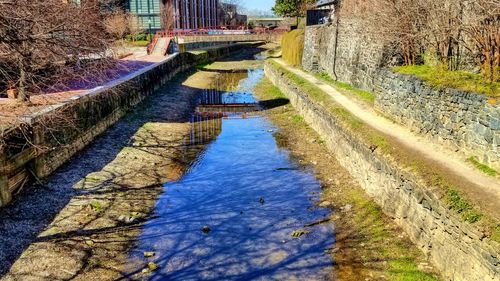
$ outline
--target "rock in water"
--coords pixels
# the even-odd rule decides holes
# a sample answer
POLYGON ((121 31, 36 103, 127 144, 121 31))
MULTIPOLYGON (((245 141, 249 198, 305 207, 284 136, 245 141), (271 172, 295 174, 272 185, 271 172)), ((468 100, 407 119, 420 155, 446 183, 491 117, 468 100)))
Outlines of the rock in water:
POLYGON ((156 263, 152 262, 149 262, 148 265, 148 269, 151 271, 156 271, 159 267, 156 263))
POLYGON ((150 258, 155 256, 155 252, 144 252, 144 257, 146 258, 150 258))
POLYGON ((202 231, 203 233, 207 234, 212 230, 207 226, 203 226, 202 231))

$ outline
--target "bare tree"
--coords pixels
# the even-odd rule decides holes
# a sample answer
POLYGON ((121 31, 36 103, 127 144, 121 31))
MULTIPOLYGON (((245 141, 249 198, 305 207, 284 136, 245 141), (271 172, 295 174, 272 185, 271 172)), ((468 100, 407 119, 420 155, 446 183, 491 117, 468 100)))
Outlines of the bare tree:
POLYGON ((128 32, 131 36, 132 34, 132 40, 135 41, 136 36, 142 33, 144 33, 145 30, 141 23, 140 23, 138 18, 136 15, 132 14, 128 14, 127 17, 127 22, 128 32))
POLYGON ((491 82, 500 81, 500 0, 476 0, 467 2, 467 13, 466 18, 463 24, 465 32, 470 38, 474 46, 478 53, 479 61, 483 76, 491 82))
POLYGON ((65 3, 60 0, 33 1, 29 0, 0 0, 0 80, 11 81, 18 90, 20 101, 29 102, 31 94, 43 93, 46 87, 77 76, 85 76, 88 72, 98 71, 105 68, 109 61, 107 54, 111 41, 107 36, 100 5, 98 0, 81 1, 81 4, 76 4, 72 1, 65 3))
POLYGON ((112 35, 115 39, 120 40, 122 40, 125 35, 128 31, 129 20, 128 19, 126 14, 121 10, 117 10, 106 16, 104 21, 105 27, 108 33, 112 35))
POLYGON ((470 57, 476 57, 484 78, 491 82, 500 81, 500 0, 444 0, 440 1, 430 0, 343 0, 339 14, 341 19, 357 20, 363 25, 364 31, 376 36, 377 40, 382 40, 386 43, 397 44, 406 64, 417 64, 417 58, 423 54, 433 58, 435 62, 441 66, 451 70, 456 70, 462 67, 463 54, 468 55, 466 61, 471 61, 470 57))
POLYGON ((231 25, 231 23, 236 17, 238 13, 238 10, 242 9, 242 0, 222 0, 219 5, 219 7, 222 13, 221 15, 221 19, 223 20, 224 25, 231 25))

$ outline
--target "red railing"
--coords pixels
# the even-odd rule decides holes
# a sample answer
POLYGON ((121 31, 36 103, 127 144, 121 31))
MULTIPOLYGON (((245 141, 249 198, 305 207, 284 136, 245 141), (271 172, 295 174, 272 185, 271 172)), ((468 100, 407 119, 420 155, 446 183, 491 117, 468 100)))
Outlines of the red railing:
POLYGON ((147 54, 150 55, 153 51, 157 43, 158 39, 160 35, 157 33, 159 32, 157 32, 154 37, 151 43, 148 45, 147 50, 147 54))
MULTIPOLYGON (((272 30, 268 28, 264 27, 259 28, 259 27, 252 29, 248 29, 244 26, 233 27, 221 26, 217 26, 215 27, 210 27, 198 29, 176 29, 164 30, 156 32, 152 41, 148 46, 147 50, 148 54, 152 54, 157 44, 159 38, 172 38, 168 41, 170 41, 176 37, 201 36, 242 35, 249 35, 256 34, 260 35, 265 34, 274 35, 278 35, 286 32, 287 30, 282 29, 278 29, 272 30)), ((170 42, 168 42, 162 53, 166 54, 170 45, 170 42)))
POLYGON ((287 31, 282 29, 272 30, 268 28, 262 28, 248 29, 244 26, 235 27, 217 26, 215 27, 209 27, 197 29, 175 29, 165 30, 157 32, 158 35, 162 37, 191 36, 210 35, 214 36, 223 35, 240 35, 263 34, 278 34, 287 31))

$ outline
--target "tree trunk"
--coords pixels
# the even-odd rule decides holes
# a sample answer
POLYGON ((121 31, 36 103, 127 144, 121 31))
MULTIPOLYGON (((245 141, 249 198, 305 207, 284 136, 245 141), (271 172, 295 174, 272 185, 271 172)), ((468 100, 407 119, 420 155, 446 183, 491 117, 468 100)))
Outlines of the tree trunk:
POLYGON ((26 90, 27 79, 26 74, 24 63, 22 58, 19 58, 18 62, 19 74, 18 98, 19 101, 25 103, 29 103, 30 99, 29 95, 26 90))

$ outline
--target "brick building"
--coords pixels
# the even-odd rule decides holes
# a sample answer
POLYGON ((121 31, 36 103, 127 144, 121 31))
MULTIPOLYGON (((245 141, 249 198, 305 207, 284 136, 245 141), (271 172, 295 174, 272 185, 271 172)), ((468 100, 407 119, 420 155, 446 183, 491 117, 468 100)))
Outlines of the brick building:
POLYGON ((162 29, 192 29, 212 27, 217 25, 219 0, 124 0, 125 9, 131 13, 136 14, 139 20, 145 29, 157 30, 162 29))

